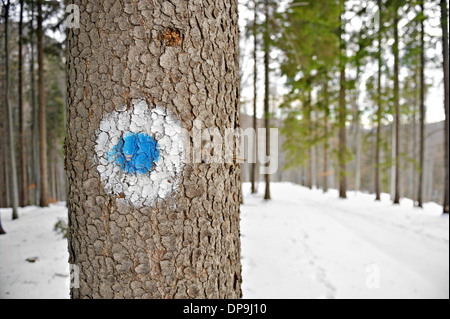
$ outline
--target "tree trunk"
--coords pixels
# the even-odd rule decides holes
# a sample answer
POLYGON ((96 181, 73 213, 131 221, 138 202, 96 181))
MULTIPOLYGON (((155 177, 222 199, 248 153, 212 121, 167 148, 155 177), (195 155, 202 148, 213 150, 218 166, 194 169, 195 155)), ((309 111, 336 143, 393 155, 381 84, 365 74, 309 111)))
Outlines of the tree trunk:
POLYGON ((239 125, 238 1, 210 2, 187 1, 141 2, 137 5, 121 0, 112 5, 104 1, 75 0, 80 9, 80 29, 68 29, 67 96, 67 131, 65 147, 68 189, 69 237, 69 261, 79 269, 79 288, 71 287, 71 298, 241 298, 240 229, 240 164, 205 163, 204 154, 198 154, 194 148, 194 163, 181 157, 192 158, 181 141, 180 133, 183 129, 194 132, 189 141, 198 142, 197 127, 216 128, 223 137, 227 128, 236 129, 239 125), (146 170, 133 172, 129 167, 138 160, 127 151, 136 136, 147 141, 147 148, 139 148, 146 157, 146 170), (127 162, 118 163, 120 158, 127 162))
POLYGON ((43 0, 37 0, 37 35, 38 57, 38 78, 39 76, 38 85, 38 92, 39 100, 38 98, 39 116, 39 139, 40 161, 40 206, 43 207, 48 206, 48 176, 47 143, 46 116, 45 96, 44 79, 45 66, 44 65, 44 44, 43 19, 42 4, 43 0))
POLYGON ((257 130, 257 81, 258 77, 257 66, 257 0, 254 0, 254 19, 253 32, 254 46, 253 57, 254 61, 253 80, 253 88, 254 92, 253 101, 253 126, 255 133, 255 139, 256 147, 252 149, 255 151, 254 158, 255 162, 251 164, 251 190, 252 194, 257 193, 256 184, 257 168, 258 140, 257 135, 258 137, 257 130))
POLYGON ((0 217, 0 235, 6 234, 6 233, 2 226, 1 219, 1 214, 0 217))
POLYGON ((325 75, 324 90, 325 109, 324 112, 324 140, 323 144, 324 154, 323 180, 323 191, 324 193, 328 192, 328 188, 329 162, 328 156, 329 144, 329 140, 328 136, 329 132, 329 123, 328 119, 329 113, 329 83, 328 74, 325 75))
POLYGON ((24 135, 25 137, 25 118, 24 120, 25 113, 23 99, 23 57, 22 53, 23 41, 23 22, 24 0, 20 0, 20 5, 19 33, 18 60, 18 103, 20 127, 19 139, 20 159, 20 175, 21 179, 20 200, 20 204, 22 207, 26 206, 28 194, 26 164, 24 135))
POLYGON ((441 0, 440 4, 441 6, 441 22, 443 33, 443 61, 444 83, 444 93, 445 123, 445 128, 444 163, 445 169, 444 192, 444 201, 443 205, 444 209, 444 213, 449 214, 449 147, 449 129, 450 125, 449 94, 449 46, 448 25, 447 0, 441 0))
POLYGON ((375 163, 375 186, 376 200, 379 201, 381 200, 381 174, 380 170, 381 162, 380 163, 381 155, 381 145, 382 125, 381 121, 383 112, 382 105, 382 90, 381 86, 382 66, 382 34, 383 28, 382 11, 383 9, 382 4, 382 0, 378 0, 379 18, 378 43, 378 50, 377 54, 378 62, 378 68, 377 91, 377 123, 376 140, 375 163))
POLYGON ((14 220, 18 218, 18 206, 19 202, 18 189, 17 174, 15 146, 13 112, 12 106, 9 102, 9 47, 8 26, 10 5, 10 1, 7 1, 4 5, 4 12, 5 16, 4 19, 5 27, 4 29, 5 33, 4 37, 5 53, 5 103, 7 111, 8 125, 8 142, 9 146, 8 150, 9 158, 9 168, 11 176, 10 181, 10 187, 11 203, 13 211, 12 214, 12 219, 14 220))
POLYGON ((346 191, 347 186, 346 177, 346 160, 347 156, 346 135, 346 119, 347 115, 346 104, 346 48, 345 41, 343 37, 345 32, 345 26, 343 17, 345 13, 345 0, 340 0, 340 27, 339 31, 340 51, 340 81, 339 104, 339 157, 339 198, 347 198, 346 191))
POLYGON ((424 174, 425 164, 424 160, 425 152, 425 118, 426 114, 425 105, 425 77, 424 73, 425 67, 425 46, 424 39, 425 35, 424 24, 424 1, 420 0, 420 4, 422 16, 420 24, 420 86, 420 136, 419 159, 419 170, 418 193, 417 197, 418 203, 418 207, 423 208, 423 194, 424 174))
POLYGON ((29 34, 30 48, 29 75, 30 73, 30 100, 32 112, 32 125, 31 129, 32 133, 32 153, 32 161, 31 174, 34 186, 33 200, 36 205, 39 205, 40 193, 39 195, 40 181, 40 166, 39 143, 39 113, 38 106, 36 102, 35 81, 35 39, 34 34, 35 6, 34 8, 35 1, 31 1, 30 12, 29 34))
POLYGON ((305 105, 305 116, 306 126, 308 131, 306 140, 307 140, 308 151, 307 176, 307 185, 306 185, 309 189, 313 189, 313 157, 312 136, 313 132, 312 131, 312 117, 311 119, 312 111, 312 104, 311 106, 312 100, 311 83, 308 83, 308 89, 307 97, 305 105))
POLYGON ((394 53, 394 101, 395 123, 395 169, 394 204, 400 204, 400 112, 399 89, 399 44, 398 23, 399 21, 398 10, 399 9, 395 8, 394 17, 394 45, 393 49, 394 53))
MULTIPOLYGON (((270 91, 269 74, 269 63, 270 47, 269 40, 270 42, 269 27, 269 22, 270 18, 269 13, 269 1, 265 0, 265 19, 264 42, 264 56, 265 78, 265 86, 264 109, 265 117, 266 137, 266 141, 265 145, 266 149, 266 155, 270 157, 270 112, 269 95, 270 91)), ((270 175, 265 173, 265 191, 264 200, 271 200, 270 189, 270 175)), ((269 166, 271 164, 269 162, 265 165, 269 166)))

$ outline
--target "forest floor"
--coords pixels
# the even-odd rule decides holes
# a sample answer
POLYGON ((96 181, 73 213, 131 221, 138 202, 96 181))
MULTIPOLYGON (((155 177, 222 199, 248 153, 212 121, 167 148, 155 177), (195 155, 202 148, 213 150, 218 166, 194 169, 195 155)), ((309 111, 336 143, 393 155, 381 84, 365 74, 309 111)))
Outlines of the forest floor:
MULTIPOLYGON (((288 183, 273 183, 272 188, 272 201, 265 202, 260 195, 249 195, 249 184, 244 184, 244 203, 241 216, 243 283, 244 298, 449 298, 449 218, 441 216, 442 207, 432 203, 426 204, 424 210, 414 208, 410 200, 404 199, 400 206, 393 206, 385 194, 381 202, 375 202, 372 195, 348 192, 348 200, 337 199, 337 192, 333 190, 326 194, 288 183)), ((67 212, 63 202, 46 208, 28 207, 19 210, 20 218, 16 221, 11 221, 11 211, 7 209, 0 210, 3 225, 8 234, 0 236, 0 298, 69 298, 69 273, 67 243, 53 228, 59 219, 66 220, 67 212)), ((260 184, 260 191, 262 195, 264 185, 260 184)))

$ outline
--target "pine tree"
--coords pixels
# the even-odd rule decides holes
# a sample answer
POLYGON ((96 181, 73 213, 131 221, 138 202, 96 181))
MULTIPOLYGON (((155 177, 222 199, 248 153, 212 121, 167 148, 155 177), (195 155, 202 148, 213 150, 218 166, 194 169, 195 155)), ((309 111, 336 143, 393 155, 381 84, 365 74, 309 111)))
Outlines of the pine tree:
MULTIPOLYGON (((175 2, 140 2, 137 6, 122 0, 113 3, 76 0, 80 13, 80 29, 68 29, 67 94, 68 112, 65 151, 68 178, 69 246, 70 263, 79 266, 80 286, 71 288, 71 298, 241 298, 240 236, 239 225, 240 193, 240 166, 236 164, 207 163, 194 151, 195 161, 185 163, 185 167, 170 179, 162 179, 160 184, 145 183, 145 199, 154 194, 153 201, 144 200, 144 191, 135 190, 134 179, 161 176, 153 165, 139 176, 107 157, 103 137, 111 141, 111 134, 123 132, 115 140, 125 143, 126 128, 119 129, 121 124, 131 121, 131 113, 151 114, 166 130, 151 137, 139 134, 148 142, 148 156, 156 160, 157 145, 167 145, 166 139, 176 142, 176 131, 182 127, 192 131, 200 124, 207 129, 216 125, 223 137, 226 128, 237 128, 239 124, 238 1, 214 2, 179 1, 175 2), (107 183, 111 175, 103 165, 114 165, 116 171, 126 182, 107 183), (125 121, 114 120, 120 112, 125 121), (206 101, 214 101, 208 109, 206 101)), ((164 168, 174 160, 161 149, 159 167, 164 168)), ((132 122, 147 129, 148 117, 141 116, 132 122)), ((116 149, 119 159, 126 144, 116 149)))
POLYGON ((443 52, 443 62, 444 84, 444 98, 445 120, 445 130, 444 161, 445 170, 444 189, 444 201, 443 205, 444 209, 444 213, 449 214, 449 145, 449 136, 450 118, 449 99, 450 101, 449 92, 449 46, 448 25, 447 0, 440 0, 441 14, 441 22, 443 37, 442 36, 443 52))

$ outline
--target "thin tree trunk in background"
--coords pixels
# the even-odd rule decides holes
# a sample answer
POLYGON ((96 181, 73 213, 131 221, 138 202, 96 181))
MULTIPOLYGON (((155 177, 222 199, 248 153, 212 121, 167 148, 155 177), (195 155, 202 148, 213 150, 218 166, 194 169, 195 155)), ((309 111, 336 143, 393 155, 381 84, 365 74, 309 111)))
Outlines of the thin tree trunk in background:
POLYGON ((255 134, 255 141, 256 145, 253 149, 255 153, 254 158, 255 162, 251 164, 251 193, 253 194, 257 193, 256 185, 257 167, 258 145, 257 122, 257 81, 258 77, 257 66, 257 0, 254 0, 254 18, 253 33, 254 45, 253 58, 254 62, 253 79, 253 88, 254 92, 253 101, 253 126, 255 134))
POLYGON ((444 83, 444 97, 445 119, 445 134, 444 157, 445 176, 444 183, 444 200, 443 207, 444 213, 449 214, 449 146, 449 136, 450 118, 449 99, 450 101, 449 92, 449 44, 448 25, 447 0, 441 0, 440 4, 441 8, 441 23, 443 34, 442 40, 443 44, 443 61, 444 83))
POLYGON ((26 206, 28 197, 27 172, 25 152, 25 112, 23 100, 23 32, 23 20, 24 4, 24 0, 20 0, 20 5, 19 35, 18 58, 18 101, 20 129, 19 137, 20 167, 20 172, 19 176, 21 177, 20 200, 20 204, 22 207, 26 206))
POLYGON ((35 38, 34 33, 35 9, 34 5, 35 1, 31 1, 30 12, 30 22, 29 26, 30 34, 29 33, 30 41, 30 59, 29 63, 30 81, 30 98, 32 113, 32 129, 31 127, 32 135, 32 159, 33 157, 32 166, 32 177, 34 188, 33 198, 36 205, 39 205, 40 195, 39 188, 40 190, 40 172, 39 127, 39 110, 36 101, 35 78, 35 38))
POLYGON ((328 192, 328 178, 329 162, 328 157, 329 141, 328 137, 329 131, 329 125, 328 121, 329 111, 329 82, 328 75, 325 76, 324 89, 325 102, 324 121, 324 140, 323 144, 324 154, 323 180, 323 191, 324 193, 328 192))
POLYGON ((46 116, 44 77, 44 44, 43 19, 42 4, 43 0, 37 0, 37 25, 38 59, 38 92, 39 100, 38 98, 39 116, 39 139, 40 161, 40 206, 43 207, 48 206, 48 171, 47 148, 46 116))
POLYGON ((419 71, 418 67, 415 71, 414 78, 415 87, 414 94, 414 99, 413 122, 413 151, 412 149, 413 154, 412 158, 413 162, 413 188, 412 186, 413 192, 412 199, 415 206, 417 202, 418 186, 417 188, 418 182, 417 157, 418 157, 418 146, 417 113, 417 109, 419 99, 418 95, 419 95, 419 71))
POLYGON ((360 116, 358 115, 356 130, 356 142, 355 163, 355 167, 356 165, 355 172, 355 192, 359 192, 360 191, 361 179, 361 150, 362 134, 361 129, 360 116))
POLYGON ((395 155, 396 141, 395 120, 395 113, 394 115, 394 121, 391 126, 391 132, 390 130, 391 136, 391 147, 390 152, 391 150, 390 163, 390 178, 389 180, 390 184, 390 188, 389 193, 392 199, 394 198, 395 194, 395 155))
POLYGON ((8 142, 9 168, 11 176, 10 181, 10 190, 12 209, 12 219, 14 220, 18 218, 18 206, 19 202, 17 174, 16 160, 14 130, 13 109, 11 103, 9 103, 9 45, 8 26, 10 5, 10 1, 7 1, 4 5, 4 15, 5 13, 4 21, 5 25, 4 29, 5 33, 4 35, 5 55, 5 103, 7 111, 8 131, 8 142))
POLYGON ((6 234, 6 233, 2 225, 1 220, 1 213, 0 216, 0 235, 6 234))
POLYGON ((377 54, 378 62, 377 94, 377 121, 376 140, 375 163, 375 188, 376 200, 379 201, 381 200, 381 171, 380 173, 381 165, 381 140, 382 128, 381 121, 383 112, 382 107, 381 85, 382 69, 382 33, 383 29, 382 10, 382 0, 378 0, 379 19, 378 42, 378 50, 377 54))
POLYGON ((399 21, 398 10, 395 6, 394 21, 394 45, 393 49, 394 53, 394 100, 395 124, 395 173, 394 204, 400 204, 400 112, 399 89, 399 42, 398 25, 399 21))
MULTIPOLYGON (((265 86, 264 109, 265 118, 266 136, 266 144, 265 142, 266 150, 266 155, 270 157, 270 116, 269 97, 270 90, 269 75, 269 59, 270 49, 269 40, 270 42, 269 33, 269 22, 270 18, 269 13, 269 5, 268 0, 265 0, 265 19, 264 42, 264 56, 265 78, 265 86)), ((270 189, 270 175, 265 173, 265 191, 264 200, 271 200, 270 189)), ((266 166, 270 165, 269 161, 266 166)))
POLYGON ((420 131, 419 164, 419 174, 417 203, 418 207, 423 208, 423 192, 425 161, 424 163, 425 149, 425 118, 426 114, 425 105, 425 77, 424 73, 425 67, 425 46, 424 39, 425 35, 424 18, 424 1, 420 0, 420 5, 422 16, 420 23, 420 89, 420 131))
POLYGON ((347 198, 346 190, 347 186, 346 177, 346 160, 347 156, 346 135, 346 119, 347 115, 346 106, 346 61, 345 63, 346 55, 346 45, 343 36, 345 32, 345 26, 343 17, 345 13, 345 0, 340 0, 340 21, 339 36, 340 48, 339 52, 340 76, 339 107, 338 113, 339 121, 339 156, 338 154, 339 162, 339 198, 347 198))
MULTIPOLYGON (((11 207, 11 192, 10 179, 9 166, 9 162, 7 154, 8 154, 7 150, 8 148, 7 133, 5 133, 4 136, 4 140, 5 152, 3 153, 3 157, 5 165, 5 201, 6 207, 11 207)), ((5 131, 7 131, 7 128, 5 128, 5 131)))
POLYGON ((305 105, 305 116, 306 124, 308 132, 307 135, 308 157, 307 170, 308 168, 306 186, 311 190, 313 186, 313 161, 312 142, 311 144, 312 136, 312 121, 311 116, 312 112, 311 107, 312 100, 311 83, 309 83, 308 88, 307 99, 305 105))

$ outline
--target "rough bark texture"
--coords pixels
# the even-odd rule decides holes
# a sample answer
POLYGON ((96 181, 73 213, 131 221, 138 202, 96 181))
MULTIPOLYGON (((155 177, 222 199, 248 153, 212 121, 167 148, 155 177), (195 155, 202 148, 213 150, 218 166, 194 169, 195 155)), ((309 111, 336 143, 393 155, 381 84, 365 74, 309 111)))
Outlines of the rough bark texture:
POLYGON ((167 1, 143 0, 128 1, 120 0, 92 1, 72 1, 81 8, 80 29, 68 30, 68 101, 66 149, 66 164, 68 184, 69 234, 70 263, 80 267, 80 288, 71 288, 72 298, 241 298, 240 238, 239 225, 240 181, 240 166, 229 164, 186 164, 183 174, 179 178, 178 190, 165 200, 157 200, 153 206, 136 208, 105 192, 93 163, 96 131, 104 114, 121 109, 135 99, 144 99, 150 108, 158 106, 171 112, 182 124, 185 129, 192 129, 194 120, 200 120, 204 128, 218 127, 222 133, 227 128, 239 127, 238 17, 237 12, 238 0, 218 1, 196 0, 192 1, 176 0, 167 1))

